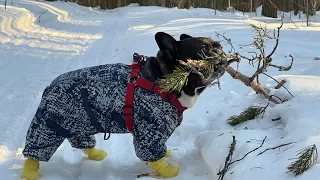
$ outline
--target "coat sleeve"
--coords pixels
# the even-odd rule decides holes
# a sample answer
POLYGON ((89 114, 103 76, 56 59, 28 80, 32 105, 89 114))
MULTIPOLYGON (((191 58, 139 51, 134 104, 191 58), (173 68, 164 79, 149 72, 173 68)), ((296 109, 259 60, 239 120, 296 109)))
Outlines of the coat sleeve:
POLYGON ((133 142, 135 150, 137 157, 143 161, 150 162, 156 161, 164 157, 166 153, 167 148, 166 143, 168 139, 172 134, 177 125, 175 120, 171 118, 171 117, 167 115, 163 115, 159 121, 156 121, 162 123, 152 123, 145 119, 141 119, 139 123, 135 123, 134 128, 133 137, 133 142))

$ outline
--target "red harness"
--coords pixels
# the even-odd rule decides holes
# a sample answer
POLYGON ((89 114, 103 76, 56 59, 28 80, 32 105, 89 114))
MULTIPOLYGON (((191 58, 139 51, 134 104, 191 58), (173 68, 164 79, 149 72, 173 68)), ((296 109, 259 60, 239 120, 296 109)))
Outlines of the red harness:
POLYGON ((125 104, 123 108, 124 112, 124 116, 127 128, 131 133, 133 132, 134 122, 133 114, 134 98, 135 87, 138 86, 141 88, 146 89, 157 94, 158 95, 169 102, 176 107, 179 113, 179 122, 182 118, 183 111, 187 109, 186 107, 183 107, 177 99, 176 94, 163 91, 162 92, 163 89, 157 84, 153 82, 143 78, 139 77, 140 70, 141 68, 139 63, 140 63, 143 58, 143 56, 141 55, 135 54, 133 59, 133 63, 131 66, 132 70, 131 71, 130 78, 127 87, 125 104))

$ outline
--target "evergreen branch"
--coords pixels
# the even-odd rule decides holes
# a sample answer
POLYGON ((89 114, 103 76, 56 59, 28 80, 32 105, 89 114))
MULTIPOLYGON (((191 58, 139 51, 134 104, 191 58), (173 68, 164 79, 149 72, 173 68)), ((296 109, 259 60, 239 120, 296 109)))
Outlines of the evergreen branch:
POLYGON ((246 122, 246 121, 255 119, 256 117, 262 113, 264 114, 265 111, 269 104, 268 105, 264 107, 256 106, 251 106, 246 109, 238 115, 234 115, 228 118, 227 120, 230 125, 234 126, 241 123, 246 122))
POLYGON ((270 148, 268 148, 256 155, 258 156, 269 150, 272 150, 285 146, 296 143, 297 142, 289 142, 291 143, 282 144, 278 146, 270 148))
POLYGON ((230 146, 230 148, 228 156, 226 158, 225 162, 224 167, 221 171, 219 170, 220 171, 216 174, 218 175, 219 175, 219 176, 218 180, 223 180, 224 177, 230 165, 230 163, 232 159, 233 153, 235 149, 236 141, 235 136, 233 136, 233 140, 230 146))
POLYGON ((163 90, 167 92, 178 91, 178 92, 181 91, 182 87, 187 83, 188 77, 191 72, 191 71, 188 72, 182 68, 176 68, 173 72, 164 76, 164 79, 159 79, 158 82, 159 85, 163 90))
POLYGON ((315 164, 318 163, 318 154, 317 149, 315 144, 311 145, 312 146, 307 147, 298 154, 299 155, 300 155, 297 160, 290 164, 287 168, 288 169, 287 173, 290 172, 294 173, 295 175, 296 176, 301 174, 307 170, 315 164))

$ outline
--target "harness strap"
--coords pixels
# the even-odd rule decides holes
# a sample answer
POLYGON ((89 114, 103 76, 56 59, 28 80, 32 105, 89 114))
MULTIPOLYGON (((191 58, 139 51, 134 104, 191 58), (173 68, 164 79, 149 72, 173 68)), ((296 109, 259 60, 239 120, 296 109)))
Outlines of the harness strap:
POLYGON ((127 86, 126 93, 126 97, 125 104, 123 108, 125 121, 126 123, 127 128, 132 134, 134 127, 134 120, 133 115, 134 109, 134 97, 135 87, 138 86, 141 88, 151 91, 158 95, 169 102, 174 106, 176 107, 180 115, 178 120, 180 121, 182 118, 183 111, 187 109, 186 107, 183 107, 177 99, 176 94, 172 93, 165 92, 159 85, 146 79, 142 78, 139 77, 140 69, 141 69, 140 64, 144 62, 141 61, 145 58, 144 57, 135 53, 133 56, 133 63, 131 66, 131 72, 129 81, 127 86))

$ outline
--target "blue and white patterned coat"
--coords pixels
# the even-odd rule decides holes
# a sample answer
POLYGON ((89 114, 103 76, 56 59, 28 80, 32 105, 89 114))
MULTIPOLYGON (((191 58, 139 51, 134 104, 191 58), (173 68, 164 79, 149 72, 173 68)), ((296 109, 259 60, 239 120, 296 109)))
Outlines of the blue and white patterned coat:
MULTIPOLYGON (((24 156, 43 161, 48 161, 66 137, 73 147, 81 149, 95 147, 94 133, 128 133, 124 119, 123 108, 125 101, 126 87, 131 70, 131 66, 123 64, 108 64, 80 69, 63 74, 56 78, 44 91, 41 102, 28 130, 25 148, 23 152, 24 156)), ((144 161, 155 161, 160 159, 165 156, 166 151, 166 147, 165 143, 179 124, 178 120, 179 114, 175 107, 155 94, 145 89, 136 88, 134 102, 134 121, 133 142, 137 157, 144 161)))

